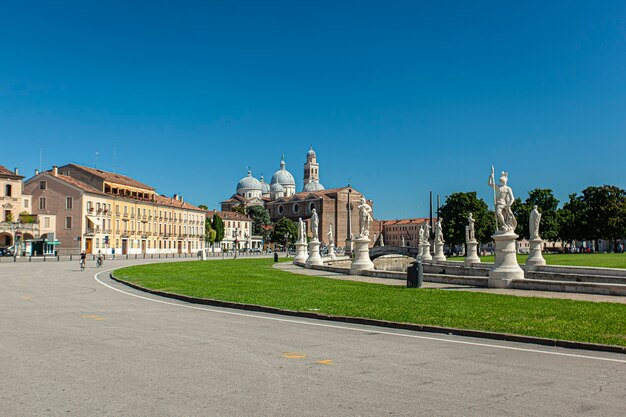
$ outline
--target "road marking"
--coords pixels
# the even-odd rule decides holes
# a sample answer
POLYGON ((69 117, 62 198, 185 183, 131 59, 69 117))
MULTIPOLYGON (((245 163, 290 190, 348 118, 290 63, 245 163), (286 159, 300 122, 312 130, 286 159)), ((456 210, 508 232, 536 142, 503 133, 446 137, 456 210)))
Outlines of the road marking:
POLYGON ((318 364, 327 365, 332 365, 333 363, 333 361, 331 360, 321 360, 317 361, 318 364))
POLYGON ((388 331, 372 329, 370 328, 366 329, 316 322, 311 322, 294 319, 279 317, 264 316, 234 311, 227 311, 187 304, 176 303, 168 301, 151 298, 121 290, 101 281, 98 277, 99 274, 108 273, 118 268, 112 268, 107 270, 96 273, 93 277, 97 282, 106 287, 115 291, 137 298, 167 305, 228 315, 280 322, 352 331, 363 333, 372 333, 389 336, 402 337, 425 340, 448 343, 515 351, 534 353, 582 359, 586 359, 620 363, 626 364, 626 360, 560 352, 554 352, 536 349, 516 347, 449 339, 424 335, 399 333, 388 331))
POLYGON ((282 357, 289 359, 302 359, 306 358, 306 354, 303 354, 295 352, 284 352, 282 355, 282 357))
POLYGON ((89 315, 81 315, 80 318, 85 319, 92 319, 97 321, 104 320, 104 318, 100 316, 92 314, 87 314, 89 315))

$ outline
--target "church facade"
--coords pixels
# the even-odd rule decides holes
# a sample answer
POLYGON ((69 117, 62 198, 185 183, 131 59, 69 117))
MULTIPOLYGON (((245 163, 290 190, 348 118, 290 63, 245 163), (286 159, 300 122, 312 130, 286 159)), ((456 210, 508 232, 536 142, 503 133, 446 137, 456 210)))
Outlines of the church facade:
MULTIPOLYGON (((248 175, 240 180, 237 185, 236 192, 231 198, 221 203, 222 211, 229 211, 236 206, 262 205, 268 209, 272 221, 276 221, 284 217, 296 222, 301 218, 306 222, 309 236, 311 236, 309 221, 314 208, 319 216, 319 239, 324 244, 328 244, 328 233, 332 224, 334 240, 336 247, 346 247, 346 241, 358 235, 358 203, 363 195, 349 185, 342 187, 326 189, 320 182, 320 168, 315 151, 311 147, 307 154, 306 161, 304 165, 303 186, 300 192, 296 192, 296 183, 294 177, 286 168, 284 156, 281 158, 279 170, 274 173, 268 185, 262 176, 258 181, 249 170, 248 175)), ((373 220, 370 231, 370 245, 373 245, 381 231, 381 222, 373 220)), ((372 200, 367 200, 368 204, 373 208, 372 200)))

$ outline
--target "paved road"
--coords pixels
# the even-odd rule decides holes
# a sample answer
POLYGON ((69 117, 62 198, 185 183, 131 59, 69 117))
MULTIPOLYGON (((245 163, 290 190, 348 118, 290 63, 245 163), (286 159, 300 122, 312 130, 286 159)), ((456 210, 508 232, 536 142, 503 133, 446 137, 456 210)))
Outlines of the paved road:
MULTIPOLYGON (((209 307, 191 306, 142 294, 110 281, 102 273, 96 281, 93 268, 81 273, 73 263, 0 264, 0 416, 10 416, 482 416, 626 416, 626 355, 588 352, 374 328, 276 316, 209 307)), ((134 263, 119 260, 115 266, 134 263)))

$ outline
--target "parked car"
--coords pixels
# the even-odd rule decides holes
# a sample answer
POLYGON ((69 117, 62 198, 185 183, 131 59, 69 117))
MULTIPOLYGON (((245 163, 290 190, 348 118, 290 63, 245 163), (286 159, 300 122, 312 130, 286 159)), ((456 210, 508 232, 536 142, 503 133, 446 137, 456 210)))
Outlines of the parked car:
POLYGON ((1 248, 0 249, 0 256, 13 256, 13 247, 3 247, 1 248))

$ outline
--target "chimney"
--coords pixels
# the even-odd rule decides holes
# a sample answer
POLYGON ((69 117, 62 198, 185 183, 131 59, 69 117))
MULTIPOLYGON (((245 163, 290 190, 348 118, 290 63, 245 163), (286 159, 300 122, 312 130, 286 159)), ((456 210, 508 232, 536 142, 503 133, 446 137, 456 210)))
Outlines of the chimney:
POLYGON ((184 203, 184 199, 182 195, 178 198, 180 198, 180 202, 183 203, 184 203))
POLYGON ((58 175, 58 167, 55 165, 54 164, 52 171, 53 176, 57 177, 58 175))
POLYGON ((179 197, 178 194, 174 194, 173 197, 174 200, 178 201, 179 197))
POLYGON ((14 170, 15 175, 18 176, 19 174, 19 169, 16 167, 14 170))
POLYGON ((39 175, 39 170, 37 169, 35 169, 35 176, 39 175))

